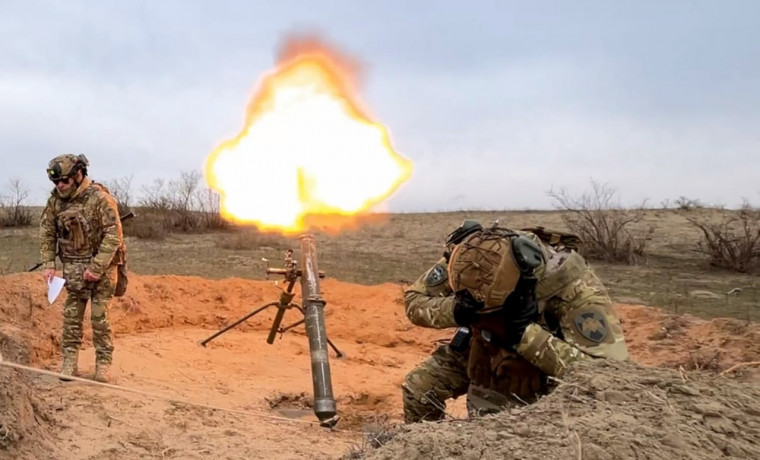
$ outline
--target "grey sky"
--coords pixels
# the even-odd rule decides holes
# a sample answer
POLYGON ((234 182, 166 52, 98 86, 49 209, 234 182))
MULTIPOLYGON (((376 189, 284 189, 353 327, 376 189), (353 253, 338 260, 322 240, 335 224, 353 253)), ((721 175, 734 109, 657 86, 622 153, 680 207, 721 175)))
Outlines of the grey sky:
POLYGON ((760 1, 576 1, 530 2, 486 1, 152 1, 65 1, 1 0, 0 5, 0 154, 3 160, 2 183, 18 177, 32 189, 34 201, 41 203, 49 186, 43 172, 49 158, 63 152, 86 153, 91 160, 91 175, 99 180, 134 175, 133 194, 155 178, 175 178, 181 170, 199 169, 215 144, 238 133, 245 108, 258 77, 273 66, 276 50, 287 33, 314 31, 366 65, 362 96, 375 119, 389 128, 395 149, 415 163, 413 177, 388 201, 391 211, 428 211, 472 209, 550 208, 547 189, 564 187, 574 193, 587 190, 589 177, 616 187, 626 205, 648 198, 653 205, 682 196, 735 207, 744 198, 760 201, 760 1))

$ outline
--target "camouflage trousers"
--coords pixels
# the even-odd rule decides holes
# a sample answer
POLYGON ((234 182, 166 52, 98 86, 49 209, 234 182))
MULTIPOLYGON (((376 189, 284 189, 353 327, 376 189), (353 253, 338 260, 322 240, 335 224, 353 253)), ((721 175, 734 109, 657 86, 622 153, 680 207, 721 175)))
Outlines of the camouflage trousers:
POLYGON ((81 263, 64 263, 63 270, 63 276, 66 281, 67 296, 63 308, 62 350, 64 354, 78 352, 82 342, 84 313, 89 300, 90 307, 93 344, 95 349, 97 363, 110 364, 112 360, 113 347, 112 340, 112 333, 108 319, 108 305, 113 296, 116 282, 116 266, 109 267, 98 282, 89 282, 84 280, 83 275, 89 264, 81 263))
POLYGON ((446 400, 459 397, 467 393, 470 382, 467 372, 467 367, 469 348, 462 351, 455 351, 447 344, 438 347, 430 357, 415 368, 407 375, 402 386, 402 393, 404 416, 406 423, 440 420, 445 416, 446 400))

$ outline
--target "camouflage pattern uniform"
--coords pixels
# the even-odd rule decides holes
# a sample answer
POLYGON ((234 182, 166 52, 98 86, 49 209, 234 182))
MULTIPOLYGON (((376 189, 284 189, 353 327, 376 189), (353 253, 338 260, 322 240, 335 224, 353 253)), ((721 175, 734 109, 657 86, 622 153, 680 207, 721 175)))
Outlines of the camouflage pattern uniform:
MULTIPOLYGON (((85 176, 68 197, 61 197, 56 188, 52 191, 42 215, 40 224, 41 256, 44 268, 55 268, 55 259, 57 254, 63 265, 63 277, 66 281, 67 296, 63 308, 62 353, 64 358, 62 373, 75 376, 78 354, 82 340, 82 325, 87 301, 91 301, 91 321, 96 359, 95 379, 107 380, 113 352, 112 333, 108 318, 108 305, 114 293, 118 264, 123 263, 124 255, 123 235, 116 202, 104 187, 93 182, 85 176), (83 275, 86 269, 101 277, 97 282, 85 281, 83 275)), ((52 160, 63 164, 65 169, 72 160, 73 155, 64 155, 52 160)))
MULTIPOLYGON (((460 360, 436 360, 435 355, 410 372, 403 386, 404 413, 407 422, 432 419, 444 415, 431 409, 440 405, 440 400, 431 402, 425 393, 434 387, 439 397, 454 397, 460 395, 463 382, 467 378, 468 408, 472 415, 492 412, 513 404, 531 403, 550 390, 547 376, 561 377, 571 363, 595 357, 625 360, 628 356, 621 325, 605 287, 585 261, 577 252, 560 244, 549 244, 530 232, 516 231, 539 244, 545 260, 534 273, 537 279, 536 294, 540 318, 527 327, 519 343, 513 349, 498 346, 499 333, 496 318, 484 317, 479 326, 475 325, 468 355, 460 360), (462 376, 462 368, 467 370, 460 380, 439 380, 441 376, 462 376)), ((453 292, 449 284, 446 261, 442 259, 411 286, 405 293, 406 315, 415 325, 436 328, 456 327, 453 292), (430 283, 436 283, 437 290, 431 291, 430 283)))
MULTIPOLYGON (((469 344, 458 350, 450 344, 438 346, 432 356, 408 373, 402 386, 402 393, 405 422, 410 423, 425 420, 439 420, 443 418, 447 400, 461 396, 467 393, 470 382, 467 371, 469 344)), ((454 300, 448 281, 445 257, 441 258, 435 265, 418 279, 405 293, 405 309, 407 317, 416 325, 425 327, 440 328, 457 327, 452 315, 454 300)))

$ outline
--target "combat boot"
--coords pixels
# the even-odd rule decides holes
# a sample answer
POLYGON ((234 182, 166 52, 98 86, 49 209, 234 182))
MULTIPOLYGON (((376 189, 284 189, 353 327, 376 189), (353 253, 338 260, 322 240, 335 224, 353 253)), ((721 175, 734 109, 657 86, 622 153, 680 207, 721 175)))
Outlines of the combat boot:
POLYGON ((102 363, 96 362, 96 367, 93 379, 99 382, 107 383, 111 382, 112 378, 110 370, 110 363, 102 363))
MULTIPOLYGON (((78 376, 78 352, 65 352, 63 355, 63 360, 60 374, 61 373, 65 376, 78 376)), ((64 381, 68 381, 72 380, 60 376, 60 380, 64 381)))

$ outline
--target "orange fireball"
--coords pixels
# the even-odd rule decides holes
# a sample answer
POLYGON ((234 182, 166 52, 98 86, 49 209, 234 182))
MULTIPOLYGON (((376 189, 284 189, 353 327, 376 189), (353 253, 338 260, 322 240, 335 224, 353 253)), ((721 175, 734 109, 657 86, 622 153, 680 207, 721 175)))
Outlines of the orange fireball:
POLYGON ((237 222, 254 224, 261 229, 292 233, 308 231, 310 216, 352 216, 365 212, 391 195, 411 174, 412 164, 393 150, 387 130, 366 115, 352 89, 351 73, 342 64, 339 58, 324 46, 311 46, 290 55, 262 78, 248 108, 244 128, 238 136, 219 145, 208 158, 205 169, 207 184, 221 195, 221 210, 224 218, 237 222))

